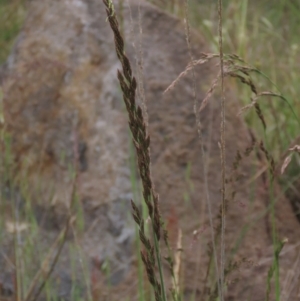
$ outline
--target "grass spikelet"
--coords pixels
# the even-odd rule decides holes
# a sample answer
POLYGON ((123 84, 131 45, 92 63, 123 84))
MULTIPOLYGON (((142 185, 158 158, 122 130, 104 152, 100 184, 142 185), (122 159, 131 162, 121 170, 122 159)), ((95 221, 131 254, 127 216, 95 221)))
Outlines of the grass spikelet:
POLYGON ((248 72, 245 69, 245 68, 239 66, 238 68, 236 65, 233 71, 228 71, 227 70, 226 75, 232 77, 237 78, 244 84, 250 87, 251 90, 255 95, 258 94, 256 87, 253 82, 249 76, 248 72), (238 73, 239 71, 243 73, 245 75, 242 75, 238 73))
POLYGON ((264 118, 263 114, 260 107, 258 103, 255 103, 254 107, 255 109, 255 111, 259 119, 261 120, 264 130, 266 130, 266 122, 264 118))
POLYGON ((277 93, 274 93, 269 91, 265 91, 265 92, 258 93, 254 98, 253 96, 251 103, 248 105, 243 107, 238 114, 239 115, 240 115, 255 106, 256 103, 257 105, 257 101, 260 97, 265 96, 271 96, 280 98, 284 100, 284 97, 281 95, 277 93))
POLYGON ((221 76, 220 72, 216 78, 215 78, 210 87, 207 93, 206 94, 205 98, 203 100, 199 109, 199 112, 201 112, 206 106, 214 91, 218 84, 219 80, 221 76))
POLYGON ((256 140, 254 139, 256 138, 252 139, 251 145, 245 149, 244 154, 245 157, 251 156, 250 155, 254 149, 256 145, 256 140))
POLYGON ((202 53, 201 56, 201 58, 197 60, 194 60, 188 64, 185 70, 179 74, 179 75, 167 88, 164 92, 165 93, 166 93, 173 89, 179 81, 195 68, 195 67, 203 64, 206 63, 214 58, 216 58, 220 55, 216 54, 210 54, 202 53))
POLYGON ((259 146, 262 152, 264 153, 267 160, 270 166, 270 171, 272 178, 273 180, 275 176, 275 162, 272 156, 264 146, 264 145, 263 141, 261 141, 259 146))

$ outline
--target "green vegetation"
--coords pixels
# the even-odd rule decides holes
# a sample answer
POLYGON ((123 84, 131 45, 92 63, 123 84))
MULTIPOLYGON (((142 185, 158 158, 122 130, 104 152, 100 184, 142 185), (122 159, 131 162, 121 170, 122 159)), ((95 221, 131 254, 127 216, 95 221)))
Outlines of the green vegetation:
POLYGON ((1 19, 0 26, 0 64, 5 61, 11 49, 17 35, 23 23, 25 16, 25 7, 24 0, 0 0, 0 21, 1 19))
MULTIPOLYGON (((276 161, 298 136, 300 128, 300 104, 298 100, 300 93, 300 75, 299 71, 300 57, 300 40, 299 35, 300 5, 298 1, 283 0, 272 2, 267 0, 257 1, 243 0, 239 1, 223 0, 223 43, 224 53, 235 53, 251 66, 260 70, 263 74, 252 74, 255 83, 259 91, 271 91, 283 95, 286 99, 266 97, 259 100, 267 125, 266 137, 276 161)), ((218 16, 216 2, 212 1, 205 1, 189 0, 189 19, 192 27, 201 31, 209 42, 213 53, 218 53, 218 16)), ((185 1, 174 0, 167 2, 154 0, 153 2, 174 13, 182 19, 186 18, 185 9, 185 1)), ((240 91, 241 99, 245 104, 250 102, 251 91, 242 87, 240 91)), ((252 114, 248 114, 247 119, 251 127, 262 133, 261 128, 252 114)))

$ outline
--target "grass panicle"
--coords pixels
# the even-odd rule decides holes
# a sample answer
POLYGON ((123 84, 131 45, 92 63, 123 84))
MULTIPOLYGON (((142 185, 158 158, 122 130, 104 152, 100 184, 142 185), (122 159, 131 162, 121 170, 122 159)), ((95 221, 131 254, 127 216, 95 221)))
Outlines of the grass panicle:
POLYGON ((124 46, 124 41, 120 31, 113 4, 111 0, 102 0, 106 7, 107 19, 114 34, 115 47, 117 55, 122 67, 122 71, 118 70, 118 78, 123 94, 123 98, 127 111, 129 119, 129 125, 132 135, 133 141, 136 151, 139 170, 143 188, 143 197, 148 209, 153 231, 153 243, 146 237, 144 229, 144 222, 140 212, 132 200, 133 217, 140 229, 139 231, 140 239, 144 246, 146 252, 142 251, 141 254, 144 265, 146 269, 149 281, 154 289, 155 297, 157 301, 166 301, 166 295, 162 268, 161 255, 159 244, 161 236, 161 218, 159 208, 159 198, 154 189, 151 177, 150 164, 150 138, 147 132, 146 122, 143 115, 142 108, 136 104, 136 98, 137 82, 132 73, 131 65, 128 58, 125 53, 124 46), (157 264, 159 271, 159 282, 155 274, 155 268, 157 264), (155 259, 154 252, 156 256, 155 259))
POLYGON ((261 150, 264 154, 269 164, 271 176, 272 176, 272 179, 274 179, 276 170, 275 166, 275 162, 272 155, 270 153, 265 147, 263 141, 261 141, 259 145, 259 146, 261 150))

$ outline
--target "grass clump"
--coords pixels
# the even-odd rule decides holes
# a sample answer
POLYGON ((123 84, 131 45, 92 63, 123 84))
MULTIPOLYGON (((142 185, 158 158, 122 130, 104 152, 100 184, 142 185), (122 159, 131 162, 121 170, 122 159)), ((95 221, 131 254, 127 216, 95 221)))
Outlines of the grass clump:
MULTIPOLYGON (((124 51, 124 42, 119 29, 112 1, 104 0, 107 10, 107 17, 114 35, 116 52, 122 66, 122 71, 117 72, 129 118, 129 123, 136 151, 139 171, 142 180, 144 200, 147 206, 152 227, 152 242, 146 235, 144 229, 145 222, 138 207, 132 201, 133 217, 139 228, 140 239, 145 249, 141 256, 150 282, 153 288, 156 300, 167 300, 163 275, 159 242, 162 223, 158 207, 158 196, 154 190, 150 174, 150 159, 149 150, 150 142, 141 107, 136 105, 135 96, 137 85, 136 79, 132 75, 130 63, 124 51), (155 269, 156 263, 159 270, 159 282, 156 276, 155 269)), ((215 245, 216 240, 212 224, 211 228, 212 232, 211 259, 215 257, 215 265, 217 278, 213 289, 209 289, 209 300, 225 299, 226 276, 238 265, 231 261, 226 265, 225 260, 225 223, 228 204, 226 184, 228 183, 226 178, 225 169, 225 115, 224 78, 229 77, 236 78, 249 87, 253 95, 251 104, 246 109, 253 107, 265 132, 267 127, 266 121, 258 102, 258 98, 266 95, 285 99, 282 95, 272 92, 259 92, 251 77, 251 73, 255 72, 260 73, 258 69, 249 66, 237 55, 223 54, 222 29, 222 1, 219 1, 218 15, 219 21, 219 54, 203 54, 199 60, 192 60, 188 66, 168 88, 166 92, 174 87, 179 80, 188 73, 193 71, 194 67, 219 57, 220 67, 220 72, 213 83, 200 107, 200 112, 206 106, 220 80, 222 91, 221 145, 222 177, 222 201, 220 207, 218 234, 221 252, 220 267, 219 271, 215 245)), ((270 177, 271 189, 275 173, 275 161, 261 141, 258 147, 266 157, 270 168, 271 179, 270 177)), ((276 273, 276 296, 278 300, 279 292, 278 270, 279 272, 278 257, 283 245, 279 249, 274 246, 275 264, 269 274, 268 284, 274 272, 276 273)), ((272 220, 273 244, 277 245, 275 218, 275 212, 272 210, 272 220)), ((236 170, 242 157, 238 154, 232 170, 236 170)), ((169 263, 172 269, 174 268, 172 257, 168 257, 169 263)), ((247 149, 244 156, 248 156, 255 146, 251 145, 249 153, 247 149)), ((174 294, 173 298, 178 301, 179 295, 174 294)), ((167 233, 163 233, 167 244, 167 233)))
MULTIPOLYGON (((296 1, 282 0, 272 3, 267 0, 245 0, 237 1, 223 0, 223 20, 222 25, 224 53, 236 54, 247 62, 251 62, 252 76, 258 91, 268 91, 271 83, 273 93, 284 97, 273 98, 272 95, 264 94, 260 102, 261 109, 264 113, 264 117, 269 126, 266 132, 266 137, 271 148, 275 160, 279 160, 282 155, 299 135, 299 124, 300 106, 297 100, 300 93, 299 81, 300 43, 298 25, 300 21, 300 4, 296 1)), ((189 3, 189 21, 192 27, 201 30, 214 53, 218 53, 218 12, 215 2, 191 0, 185 1, 175 0, 170 2, 151 0, 155 4, 173 13, 182 19, 186 19, 185 9, 185 2, 189 3)), ((254 114, 250 113, 245 116, 249 126, 262 136, 264 135, 264 130, 256 121, 254 114)), ((236 88, 242 101, 247 105, 247 100, 251 98, 252 91, 248 91, 239 85, 236 88)), ((231 82, 227 85, 233 86, 237 84, 231 82)))

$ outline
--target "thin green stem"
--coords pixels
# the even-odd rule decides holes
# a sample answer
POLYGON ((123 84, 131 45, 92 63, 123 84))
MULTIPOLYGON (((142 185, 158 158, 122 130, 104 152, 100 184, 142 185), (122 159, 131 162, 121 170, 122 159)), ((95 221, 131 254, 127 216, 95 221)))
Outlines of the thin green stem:
POLYGON ((162 268, 161 256, 159 247, 159 243, 153 227, 154 244, 156 256, 159 272, 161 284, 161 288, 162 292, 163 301, 165 301, 167 300, 165 287, 164 282, 164 280, 162 268))

